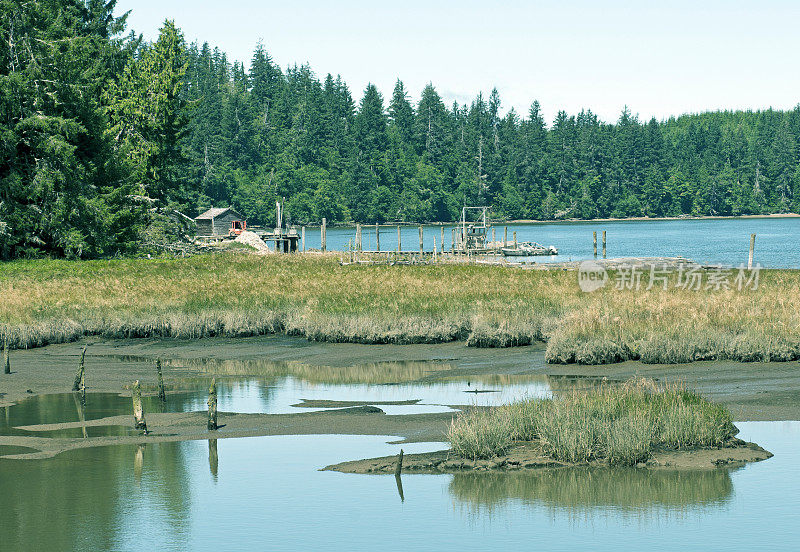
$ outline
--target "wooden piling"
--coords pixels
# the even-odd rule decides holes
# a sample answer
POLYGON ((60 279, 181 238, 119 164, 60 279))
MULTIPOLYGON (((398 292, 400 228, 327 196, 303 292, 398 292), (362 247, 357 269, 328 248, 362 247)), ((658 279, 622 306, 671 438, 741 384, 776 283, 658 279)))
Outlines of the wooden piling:
POLYGON ((508 229, 506 225, 504 228, 504 232, 503 247, 507 247, 508 245, 508 229))
POLYGON ((424 233, 423 227, 421 224, 419 227, 419 244, 420 258, 422 258, 424 251, 424 243, 423 239, 424 233))
POLYGON ((597 239, 597 233, 595 230, 593 233, 593 253, 595 258, 596 258, 598 254, 597 239))
POLYGON ((209 390, 208 407, 208 422, 207 426, 208 430, 218 430, 217 417, 217 393, 215 381, 213 377, 209 390))
POLYGON ((603 258, 606 258, 606 250, 607 252, 606 243, 607 243, 606 236, 606 230, 602 230, 602 254, 603 258))
POLYGON ((356 229, 355 244, 357 252, 362 250, 361 228, 361 224, 356 224, 356 229))
POLYGON ((513 233, 513 246, 515 250, 517 247, 517 233, 515 230, 513 233))
POLYGON ((10 356, 8 339, 7 335, 4 335, 2 346, 2 362, 4 369, 4 374, 11 374, 10 365, 10 356))
POLYGON ((441 232, 441 237, 440 235, 441 240, 440 243, 441 253, 444 254, 444 250, 445 236, 444 228, 443 224, 440 228, 441 232))
POLYGON ((754 252, 756 235, 754 232, 751 236, 749 252, 748 265, 748 270, 752 270, 753 266, 754 258, 754 252))
POLYGON ((433 240, 433 257, 434 263, 437 259, 437 249, 436 238, 434 235, 433 240))
POLYGON ((455 254, 456 240, 456 229, 452 227, 451 244, 451 251, 454 255, 455 254))
POLYGON ((397 229, 397 252, 400 253, 401 251, 401 228, 398 224, 397 229))
POLYGON ((302 252, 306 252, 306 227, 302 225, 301 232, 302 252))
POLYGON ((491 239, 492 245, 492 249, 497 249, 496 240, 495 228, 493 226, 492 229, 492 241, 491 239))
POLYGON ((322 218, 321 233, 321 251, 324 252, 326 251, 326 225, 327 223, 326 218, 322 218))
POLYGON ((380 253, 380 233, 379 224, 376 223, 375 227, 376 245, 376 251, 380 253))
POLYGON ((403 454, 403 449, 401 449, 401 450, 398 457, 396 465, 395 474, 396 476, 400 476, 402 470, 403 454))
POLYGON ((133 391, 132 395, 133 401, 134 427, 138 430, 142 430, 147 434, 147 427, 142 402, 140 384, 139 380, 136 380, 133 387, 133 391))
POLYGON ((84 347, 81 354, 78 371, 77 372, 74 381, 72 391, 81 391, 82 388, 85 388, 85 356, 87 348, 84 347))
POLYGON ((164 384, 163 380, 161 359, 157 359, 156 364, 157 378, 158 376, 159 397, 160 401, 165 402, 166 400, 166 393, 164 384))

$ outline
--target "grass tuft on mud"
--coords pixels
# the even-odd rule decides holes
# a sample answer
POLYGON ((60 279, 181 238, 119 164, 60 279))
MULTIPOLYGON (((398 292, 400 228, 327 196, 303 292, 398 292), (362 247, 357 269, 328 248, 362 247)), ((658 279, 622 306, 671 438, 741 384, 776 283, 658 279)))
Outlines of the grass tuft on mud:
POLYGON ((475 409, 467 411, 453 420, 448 432, 448 438, 455 453, 464 458, 475 460, 501 456, 519 441, 537 441, 544 453, 558 461, 575 464, 599 461, 614 465, 630 466, 647 460, 655 450, 678 450, 699 447, 720 447, 733 438, 738 431, 733 424, 730 412, 724 406, 712 403, 679 385, 658 386, 651 379, 635 378, 620 386, 603 385, 586 391, 575 390, 562 393, 551 399, 533 399, 489 409, 475 409))

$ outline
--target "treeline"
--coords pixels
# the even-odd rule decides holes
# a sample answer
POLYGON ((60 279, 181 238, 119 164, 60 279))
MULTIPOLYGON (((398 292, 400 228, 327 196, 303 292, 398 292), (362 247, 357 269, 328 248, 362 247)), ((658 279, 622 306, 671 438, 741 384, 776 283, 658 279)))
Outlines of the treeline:
POLYGON ((125 17, 113 17, 115 1, 0 0, 4 16, 0 23, 0 253, 5 257, 45 254, 92 257, 132 252, 153 220, 177 210, 191 216, 211 206, 233 205, 255 223, 273 225, 275 199, 286 198, 286 212, 293 221, 453 221, 463 205, 491 205, 495 217, 543 219, 695 215, 733 215, 800 211, 800 171, 797 142, 800 137, 800 111, 718 112, 643 122, 626 109, 613 125, 601 121, 588 109, 574 116, 561 111, 550 122, 536 101, 524 115, 503 110, 498 92, 478 96, 468 105, 446 105, 432 84, 425 87, 417 103, 400 80, 386 99, 370 84, 357 101, 340 77, 318 78, 307 65, 281 69, 258 44, 247 68, 206 44, 186 44, 179 30, 168 21, 153 45, 125 32, 125 17))

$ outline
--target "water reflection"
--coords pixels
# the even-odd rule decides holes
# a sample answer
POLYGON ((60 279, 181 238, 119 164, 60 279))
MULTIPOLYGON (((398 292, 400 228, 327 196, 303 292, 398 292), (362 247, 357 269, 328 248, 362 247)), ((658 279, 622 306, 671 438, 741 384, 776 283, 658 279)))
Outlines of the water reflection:
POLYGON ((218 466, 219 462, 218 458, 217 441, 216 439, 208 439, 208 458, 210 473, 216 482, 218 475, 218 466))
POLYGON ((512 501, 520 501, 525 504, 543 506, 558 513, 576 514, 611 508, 616 513, 627 513, 639 516, 660 513, 666 510, 679 511, 697 507, 719 506, 729 502, 734 490, 729 470, 646 470, 631 468, 610 469, 606 468, 564 468, 552 470, 538 470, 522 472, 481 474, 468 473, 455 475, 449 486, 450 494, 473 512, 498 508, 512 501))

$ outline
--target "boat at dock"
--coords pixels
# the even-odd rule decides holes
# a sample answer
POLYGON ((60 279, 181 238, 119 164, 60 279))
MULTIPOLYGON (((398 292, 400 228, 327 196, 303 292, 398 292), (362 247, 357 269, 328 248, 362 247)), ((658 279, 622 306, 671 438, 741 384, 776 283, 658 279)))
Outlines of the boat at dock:
POLYGON ((552 245, 548 246, 544 246, 535 242, 523 242, 516 244, 516 247, 502 247, 501 251, 504 256, 517 256, 521 257, 536 256, 550 256, 558 254, 558 249, 552 245))

